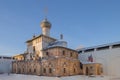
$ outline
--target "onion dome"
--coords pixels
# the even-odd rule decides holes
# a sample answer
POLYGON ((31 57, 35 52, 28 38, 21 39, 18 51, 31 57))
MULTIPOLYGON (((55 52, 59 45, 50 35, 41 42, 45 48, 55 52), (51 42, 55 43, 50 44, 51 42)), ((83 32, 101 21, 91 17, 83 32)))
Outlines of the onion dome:
POLYGON ((51 24, 47 19, 46 17, 40 24, 42 28, 46 27, 47 28, 51 28, 51 24))

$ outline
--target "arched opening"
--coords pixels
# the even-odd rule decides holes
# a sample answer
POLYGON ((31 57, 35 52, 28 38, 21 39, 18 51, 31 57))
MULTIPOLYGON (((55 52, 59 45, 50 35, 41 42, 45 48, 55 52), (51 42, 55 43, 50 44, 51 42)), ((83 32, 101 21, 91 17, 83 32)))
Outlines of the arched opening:
POLYGON ((49 73, 52 73, 52 69, 50 67, 49 69, 49 73))
POLYGON ((86 67, 86 75, 89 75, 88 71, 88 67, 86 67))
POLYGON ((101 66, 100 71, 101 75, 103 72, 103 68, 101 66))
POLYGON ((75 74, 76 70, 74 67, 74 72, 75 74))
POLYGON ((63 68, 63 73, 66 73, 66 68, 63 68))
POLYGON ((34 73, 36 73, 36 69, 34 69, 34 73))
POLYGON ((18 70, 18 73, 21 73, 20 67, 18 70))
POLYGON ((65 55, 65 51, 63 49, 63 55, 65 55))
POLYGON ((35 52, 35 46, 33 46, 33 52, 35 52))
POLYGON ((72 51, 70 54, 70 57, 72 57, 72 51))
POLYGON ((24 72, 24 67, 23 69, 23 74, 24 72))
POLYGON ((83 69, 83 65, 80 61, 80 69, 83 69))
POLYGON ((29 69, 30 74, 31 73, 31 69, 29 69))
POLYGON ((46 69, 44 67, 43 72, 44 73, 46 73, 46 69))
POLYGON ((49 56, 49 54, 50 53, 46 52, 46 55, 49 56))

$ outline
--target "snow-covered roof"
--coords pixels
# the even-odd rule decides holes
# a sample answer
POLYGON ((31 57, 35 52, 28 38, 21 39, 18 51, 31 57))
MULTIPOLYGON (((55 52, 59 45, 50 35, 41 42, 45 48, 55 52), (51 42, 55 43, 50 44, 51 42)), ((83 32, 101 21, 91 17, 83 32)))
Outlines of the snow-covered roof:
POLYGON ((56 41, 49 43, 50 44, 46 47, 48 48, 58 46, 67 47, 67 42, 63 40, 56 40, 56 41))
POLYGON ((111 43, 99 45, 97 46, 87 47, 76 49, 77 51, 90 49, 94 49, 102 47, 115 45, 120 44, 120 41, 118 42, 111 43))

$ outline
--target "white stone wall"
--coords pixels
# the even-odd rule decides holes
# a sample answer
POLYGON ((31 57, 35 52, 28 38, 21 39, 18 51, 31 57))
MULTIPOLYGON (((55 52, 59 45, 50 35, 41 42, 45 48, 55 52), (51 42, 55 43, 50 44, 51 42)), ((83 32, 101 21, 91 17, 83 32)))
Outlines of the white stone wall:
POLYGON ((12 71, 12 61, 14 60, 10 59, 5 59, 1 58, 0 61, 0 73, 7 73, 12 71))
POLYGON ((120 74, 120 68, 119 70, 120 66, 120 47, 118 48, 111 48, 111 45, 110 48, 105 50, 101 50, 97 51, 95 50, 91 52, 84 52, 80 54, 79 53, 79 57, 80 61, 85 62, 88 60, 88 56, 92 54, 93 58, 93 61, 96 62, 104 64, 103 65, 103 66, 104 75, 114 76, 118 76, 119 78, 120 74))

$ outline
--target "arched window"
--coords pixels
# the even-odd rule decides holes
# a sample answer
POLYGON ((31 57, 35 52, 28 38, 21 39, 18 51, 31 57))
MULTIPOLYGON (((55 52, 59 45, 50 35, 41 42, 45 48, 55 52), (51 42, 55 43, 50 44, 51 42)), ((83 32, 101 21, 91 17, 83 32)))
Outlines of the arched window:
POLYGON ((31 69, 29 69, 29 72, 31 72, 31 69))
POLYGON ((100 70, 102 74, 103 72, 103 68, 101 66, 100 70))
POLYGON ((44 67, 43 72, 44 73, 46 73, 46 69, 44 67))
POLYGON ((74 67, 74 72, 75 74, 76 70, 74 67))
POLYGON ((23 71, 24 73, 24 69, 23 67, 23 71))
POLYGON ((34 74, 36 71, 36 69, 34 69, 34 74))
POLYGON ((63 65, 66 65, 66 63, 65 61, 63 65))
POLYGON ((47 51, 46 53, 47 57, 49 54, 47 51))
POLYGON ((83 65, 80 61, 80 68, 83 69, 83 65))
POLYGON ((66 68, 63 68, 63 73, 66 73, 66 68))
POLYGON ((35 52, 35 46, 33 46, 33 52, 35 52))
POLYGON ((49 69, 49 73, 52 73, 52 69, 50 67, 49 69))
POLYGON ((72 57, 72 51, 70 54, 70 57, 72 57))
POLYGON ((65 51, 63 50, 62 54, 63 52, 63 55, 65 55, 65 51))
POLYGON ((86 67, 86 75, 90 75, 88 73, 88 67, 86 67))
POLYGON ((21 73, 20 67, 18 70, 18 73, 21 73))

